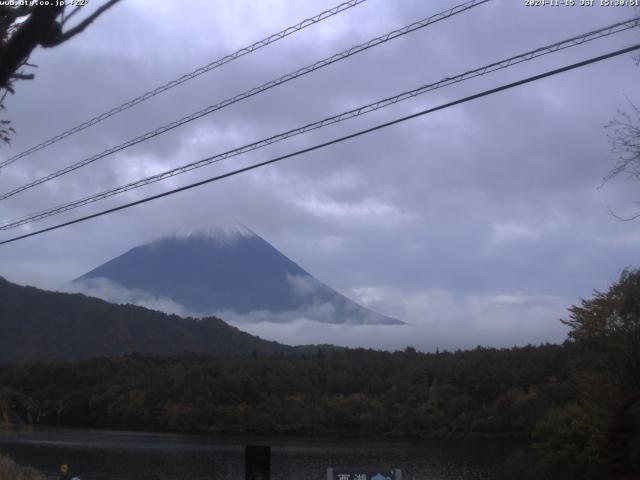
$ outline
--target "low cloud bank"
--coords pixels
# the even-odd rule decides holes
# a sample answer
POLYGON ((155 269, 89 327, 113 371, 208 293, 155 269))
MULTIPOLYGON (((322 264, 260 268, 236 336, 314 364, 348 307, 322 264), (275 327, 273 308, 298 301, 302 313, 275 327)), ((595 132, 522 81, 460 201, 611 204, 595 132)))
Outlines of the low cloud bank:
POLYGON ((182 317, 201 317, 203 314, 191 311, 182 305, 167 297, 159 297, 143 290, 129 289, 122 286, 106 278, 89 278, 75 281, 67 285, 65 290, 74 293, 81 293, 85 295, 102 299, 112 303, 121 304, 129 304, 138 305, 147 308, 181 316, 182 317))
POLYGON ((287 275, 287 281, 292 285, 292 294, 304 297, 309 303, 297 309, 280 312, 274 312, 267 310, 256 310, 241 313, 231 310, 195 311, 168 297, 162 297, 141 289, 129 289, 106 278, 84 278, 75 281, 67 286, 67 291, 82 293, 89 296, 100 298, 113 303, 122 304, 132 304, 167 313, 198 318, 213 316, 224 319, 228 322, 241 326, 254 323, 287 324, 307 321, 313 323, 358 325, 387 323, 394 319, 388 319, 372 311, 362 308, 342 297, 335 295, 323 285, 311 277, 307 277, 287 275))
POLYGON ((365 306, 388 315, 408 321, 410 325, 331 325, 303 320, 297 320, 288 324, 232 322, 252 334, 268 339, 290 344, 328 343, 343 346, 396 350, 411 346, 422 351, 449 350, 473 348, 477 346, 503 347, 550 342, 557 343, 566 338, 566 327, 558 320, 566 317, 566 310, 573 300, 554 296, 517 294, 459 296, 449 291, 437 290, 414 292, 405 292, 392 288, 366 287, 352 290, 351 296, 365 306))
POLYGON ((558 319, 567 317, 567 308, 577 300, 556 296, 516 293, 492 295, 459 295, 447 290, 428 290, 409 292, 389 287, 362 287, 353 289, 347 294, 365 307, 408 321, 409 325, 371 325, 322 323, 308 319, 324 315, 330 319, 334 308, 329 304, 319 304, 304 310, 281 313, 258 311, 242 314, 233 311, 193 312, 168 298, 160 298, 143 291, 128 290, 106 279, 93 279, 72 284, 72 290, 117 303, 129 303, 183 316, 200 317, 214 315, 254 335, 292 345, 311 344, 331 344, 343 346, 395 350, 411 346, 422 351, 466 349, 478 346, 503 347, 550 342, 555 343, 563 341, 566 336, 566 328, 558 319))

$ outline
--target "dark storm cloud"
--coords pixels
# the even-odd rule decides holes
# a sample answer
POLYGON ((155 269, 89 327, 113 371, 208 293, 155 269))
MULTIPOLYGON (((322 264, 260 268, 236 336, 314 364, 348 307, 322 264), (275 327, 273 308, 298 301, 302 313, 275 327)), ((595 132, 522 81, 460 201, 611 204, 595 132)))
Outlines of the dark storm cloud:
MULTIPOLYGON (((247 224, 323 281, 375 309, 419 325, 419 346, 525 343, 563 337, 557 320, 571 303, 614 280, 622 268, 636 264, 640 229, 637 223, 620 223, 607 214, 607 207, 625 213, 639 195, 636 183, 616 181, 597 189, 612 160, 603 126, 626 104, 624 94, 640 103, 637 81, 640 72, 628 55, 454 108, 223 182, 3 248, 0 253, 4 277, 53 288, 139 243, 169 232, 229 221, 247 224)), ((4 202, 0 216, 10 219, 201 158, 323 117, 633 16, 632 8, 580 7, 525 8, 523 1, 498 0, 274 89, 4 202)), ((56 49, 38 52, 32 60, 39 65, 36 80, 21 83, 6 107, 18 131, 13 146, 0 152, 4 158, 134 96, 328 7, 335 2, 192 2, 187 10, 175 2, 132 1, 116 7, 75 41, 56 49)), ((364 5, 201 77, 1 171, 0 188, 6 190, 360 42, 434 13, 436 6, 424 2, 369 0, 364 5)), ((598 41, 413 99, 383 111, 323 130, 87 208, 89 212, 261 160, 504 83, 631 44, 640 38, 637 31, 598 41)), ((344 338, 358 344, 398 345, 411 339, 408 334, 326 332, 302 323, 293 336, 278 330, 257 333, 309 342, 344 338)), ((438 11, 453 6, 456 2, 437 2, 438 11)), ((79 210, 61 218, 75 218, 79 210)))

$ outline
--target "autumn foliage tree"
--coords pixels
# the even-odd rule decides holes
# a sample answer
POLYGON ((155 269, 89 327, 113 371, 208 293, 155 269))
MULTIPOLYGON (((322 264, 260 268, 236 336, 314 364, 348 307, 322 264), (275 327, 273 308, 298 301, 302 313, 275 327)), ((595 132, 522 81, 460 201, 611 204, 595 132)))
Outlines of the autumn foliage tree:
POLYGON ((623 272, 619 280, 612 285, 607 292, 595 292, 594 297, 570 308, 570 318, 564 323, 569 326, 570 350, 574 379, 583 405, 593 417, 601 437, 601 456, 608 466, 612 477, 640 474, 640 270, 628 270, 623 272))
POLYGON ((640 478, 640 270, 625 270, 606 292, 595 291, 593 296, 569 308, 569 319, 562 322, 569 327, 568 339, 565 343, 569 357, 570 380, 576 391, 575 399, 567 404, 551 408, 532 430, 533 447, 530 453, 522 452, 511 457, 500 472, 499 479, 523 478, 520 473, 527 472, 526 478, 544 478, 548 480, 630 480, 640 478))
POLYGON ((597 405, 623 405, 640 393, 640 270, 628 271, 623 272, 619 280, 611 286, 606 293, 596 291, 592 299, 582 300, 581 305, 570 307, 570 319, 563 322, 570 327, 569 337, 571 342, 575 376, 584 396, 597 405))

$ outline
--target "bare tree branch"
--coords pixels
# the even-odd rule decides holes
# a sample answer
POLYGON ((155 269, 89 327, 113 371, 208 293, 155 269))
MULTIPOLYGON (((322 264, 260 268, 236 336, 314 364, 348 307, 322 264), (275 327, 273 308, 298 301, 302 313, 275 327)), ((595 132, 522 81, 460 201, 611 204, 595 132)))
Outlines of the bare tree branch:
POLYGON ((632 113, 637 119, 627 112, 623 111, 618 111, 618 118, 606 125, 606 128, 613 129, 612 133, 608 135, 612 153, 618 154, 618 159, 609 173, 604 180, 606 182, 619 175, 624 174, 636 178, 640 178, 640 109, 632 101, 626 98, 630 105, 632 113))
MULTIPOLYGON (((101 15, 121 0, 108 0, 74 27, 63 33, 63 26, 83 8, 78 6, 65 16, 66 5, 55 5, 49 2, 39 4, 27 2, 22 6, 10 6, 0 3, 0 110, 4 110, 3 102, 8 92, 14 94, 14 80, 32 80, 35 74, 23 72, 22 67, 35 67, 28 63, 28 59, 33 50, 39 46, 52 47, 59 45, 72 38, 83 31, 101 15)), ((8 120, 0 120, 0 141, 9 142, 10 135, 14 132, 8 120)))
POLYGON ((28 58, 31 53, 42 41, 59 36, 60 28, 59 24, 55 20, 64 7, 58 6, 38 6, 33 11, 8 40, 0 51, 0 87, 4 87, 10 79, 10 76, 15 73, 28 58))
POLYGON ((623 217, 618 215, 614 213, 610 207, 607 207, 608 213, 612 216, 618 220, 622 221, 627 222, 633 221, 639 218, 640 218, 640 213, 633 215, 629 217, 623 217))
POLYGON ((64 18, 62 21, 62 25, 63 25, 67 22, 78 12, 79 12, 82 7, 83 6, 76 6, 67 16, 66 14, 64 18))
MULTIPOLYGON (((60 34, 58 37, 53 39, 45 44, 41 43, 44 47, 51 47, 56 46, 66 41, 85 30, 94 20, 107 10, 120 1, 121 0, 109 0, 92 14, 86 18, 76 26, 65 32, 60 34)), ((77 9, 72 12, 73 15, 77 10, 77 9)))
POLYGON ((34 79, 35 75, 33 74, 15 73, 10 76, 11 79, 27 80, 31 80, 34 79))

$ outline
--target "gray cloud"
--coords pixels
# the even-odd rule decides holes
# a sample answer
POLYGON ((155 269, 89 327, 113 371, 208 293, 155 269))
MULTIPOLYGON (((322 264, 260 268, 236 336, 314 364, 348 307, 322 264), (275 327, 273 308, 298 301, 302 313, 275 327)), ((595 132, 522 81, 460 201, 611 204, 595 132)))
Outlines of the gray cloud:
MULTIPOLYGON (((451 109, 295 159, 147 205, 0 248, 1 275, 13 280, 45 287, 57 287, 135 245, 175 230, 205 228, 222 217, 246 224, 324 282, 346 293, 378 292, 382 299, 365 305, 424 327, 425 338, 433 338, 433 311, 440 312, 438 345, 521 342, 561 338, 557 320, 565 308, 595 288, 604 289, 626 266, 637 265, 640 223, 621 223, 607 214, 607 206, 621 213, 632 211, 639 196, 635 182, 614 181, 598 189, 613 160, 603 126, 626 104, 625 95, 640 104, 637 82, 640 71, 626 56, 451 109), (529 318, 532 328, 518 328, 520 318, 529 318)), ((9 219, 191 161, 386 96, 632 16, 633 8, 526 8, 523 3, 499 0, 270 91, 1 203, 0 218, 9 219)), ((37 53, 32 60, 39 65, 34 82, 22 82, 6 107, 18 131, 13 146, 0 150, 2 159, 131 97, 336 3, 331 1, 193 2, 188 10, 177 3, 144 1, 121 4, 70 44, 37 53)), ((434 13, 434 6, 417 1, 389 2, 370 0, 360 7, 211 73, 0 171, 0 189, 6 190, 356 43, 434 13)), ((385 110, 283 143, 61 216, 58 220, 68 219, 264 159, 488 88, 637 42, 637 31, 591 43, 423 96, 385 110)), ((367 337, 330 327, 336 338, 362 338, 376 345, 409 342, 411 336, 396 338, 376 326, 367 337)), ((325 333, 301 323, 297 331, 303 343, 320 342, 325 333)), ((439 11, 457 3, 437 2, 439 11)), ((23 228, 23 233, 54 220, 23 228)))

